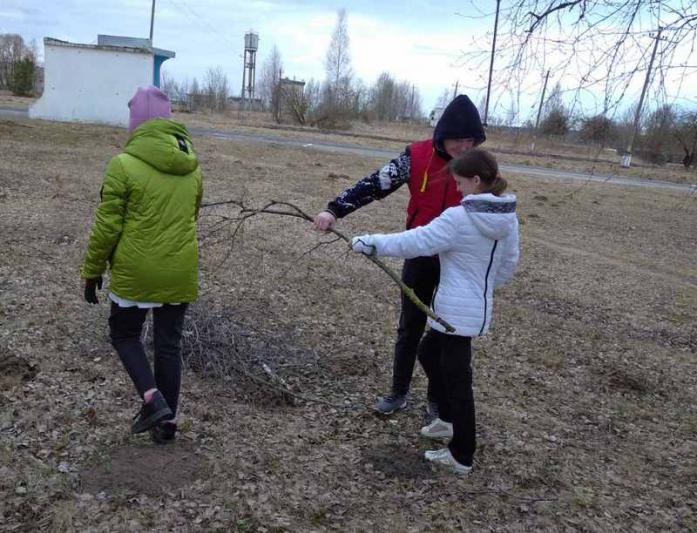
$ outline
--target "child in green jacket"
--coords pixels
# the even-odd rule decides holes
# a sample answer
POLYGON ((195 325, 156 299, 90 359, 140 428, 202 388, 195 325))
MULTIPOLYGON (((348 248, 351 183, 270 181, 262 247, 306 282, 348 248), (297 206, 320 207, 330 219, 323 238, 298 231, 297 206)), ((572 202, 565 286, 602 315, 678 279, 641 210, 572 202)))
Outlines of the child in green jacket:
POLYGON ((196 225, 202 194, 202 182, 198 159, 193 149, 190 136, 184 125, 169 119, 171 114, 169 98, 156 87, 140 87, 130 102, 130 135, 123 153, 114 157, 108 164, 81 274, 85 282, 85 300, 97 304, 96 289, 102 287, 102 276, 109 265, 111 272, 110 292, 111 310, 109 321, 111 340, 144 403, 132 426, 133 434, 150 430, 156 443, 174 439, 181 377, 181 337, 186 306, 198 297, 198 249, 196 225), (153 310, 154 334, 154 373, 147 359, 141 339, 142 327, 149 308, 153 310))

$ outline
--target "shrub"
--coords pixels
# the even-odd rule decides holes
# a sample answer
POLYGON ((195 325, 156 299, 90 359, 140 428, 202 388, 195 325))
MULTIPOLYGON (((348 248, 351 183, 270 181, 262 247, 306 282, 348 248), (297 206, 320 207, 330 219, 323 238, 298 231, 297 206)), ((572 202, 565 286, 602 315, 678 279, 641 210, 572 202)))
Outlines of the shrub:
POLYGON ((545 116, 540 125, 541 132, 546 135, 565 135, 569 130, 569 116, 562 107, 557 109, 553 109, 545 116))
POLYGON ((35 72, 36 68, 34 60, 30 57, 26 57, 23 59, 14 62, 12 76, 10 82, 9 88, 14 95, 19 96, 31 96, 33 93, 35 72))
POLYGON ((603 115, 598 115, 585 119, 583 119, 580 132, 580 139, 585 142, 589 142, 597 144, 604 145, 613 138, 617 136, 617 128, 614 122, 610 119, 603 115))

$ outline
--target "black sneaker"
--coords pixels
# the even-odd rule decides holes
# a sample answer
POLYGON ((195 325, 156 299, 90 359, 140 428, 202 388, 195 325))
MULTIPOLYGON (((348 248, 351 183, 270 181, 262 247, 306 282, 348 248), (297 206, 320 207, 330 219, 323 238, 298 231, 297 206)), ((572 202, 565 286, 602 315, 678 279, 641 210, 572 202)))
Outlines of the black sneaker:
POLYGON ((146 431, 165 418, 172 418, 172 413, 166 401, 160 391, 155 391, 150 401, 146 403, 144 402, 138 414, 134 417, 134 421, 132 425, 132 434, 138 434, 146 431))
POLYGON ((166 444, 175 440, 177 428, 177 424, 170 421, 164 421, 157 424, 150 429, 151 437, 152 441, 157 444, 166 444))

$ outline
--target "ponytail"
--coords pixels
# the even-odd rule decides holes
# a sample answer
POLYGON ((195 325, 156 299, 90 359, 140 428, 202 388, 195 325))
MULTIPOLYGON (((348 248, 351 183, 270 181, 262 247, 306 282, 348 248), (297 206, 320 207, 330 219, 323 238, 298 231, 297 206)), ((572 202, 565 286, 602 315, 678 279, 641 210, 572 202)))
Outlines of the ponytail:
POLYGON ((508 186, 507 180, 500 175, 496 176, 488 190, 488 191, 496 196, 500 196, 504 193, 508 186))

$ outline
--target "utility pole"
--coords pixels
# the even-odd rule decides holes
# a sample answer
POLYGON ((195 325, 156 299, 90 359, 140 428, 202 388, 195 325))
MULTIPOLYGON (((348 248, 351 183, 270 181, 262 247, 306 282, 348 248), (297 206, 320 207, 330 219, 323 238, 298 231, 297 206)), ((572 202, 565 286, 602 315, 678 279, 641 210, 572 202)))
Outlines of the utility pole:
POLYGON ((544 83, 537 114, 534 131, 533 138, 531 145, 531 151, 535 151, 536 140, 539 124, 547 86, 550 73, 549 69, 546 74, 544 83))
POLYGON ((157 0, 152 0, 152 2, 150 27, 149 38, 151 47, 153 43, 153 29, 154 25, 155 5, 155 1, 157 0))
POLYGON ((499 17, 500 1, 502 0, 497 0, 494 30, 491 54, 490 62, 489 75, 486 98, 485 105, 483 125, 485 128, 487 125, 489 104, 493 71, 494 57, 496 46, 497 34, 497 30, 499 17))
POLYGON ((655 41, 654 46, 641 94, 639 103, 636 110, 632 133, 625 152, 621 159, 621 166, 624 168, 629 168, 631 164, 631 159, 634 141, 639 128, 640 117, 645 95, 649 84, 654 61, 656 55, 661 33, 663 29, 659 26, 655 41))
POLYGON ((416 85, 412 84, 411 98, 409 114, 411 119, 415 118, 414 117, 414 106, 415 90, 415 86, 416 85))
POLYGON ((244 107, 245 102, 246 80, 246 71, 247 73, 246 64, 246 52, 245 52, 243 64, 243 73, 242 86, 241 95, 240 109, 241 111, 244 107))
POLYGON ((452 99, 453 99, 457 96, 459 84, 459 80, 457 80, 455 84, 454 91, 453 90, 453 95, 452 99))

